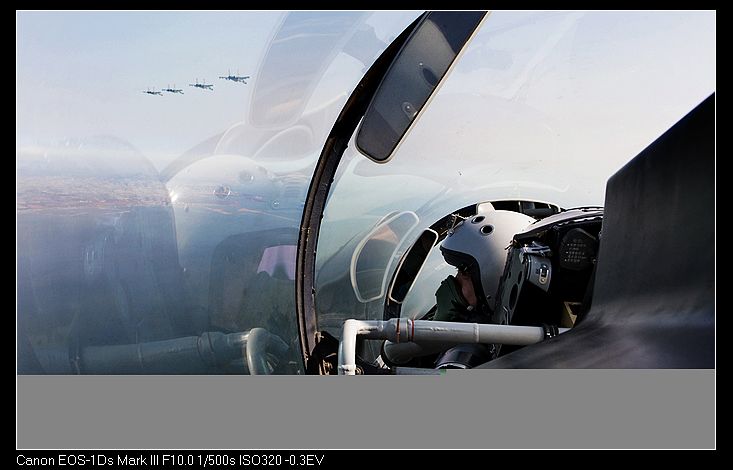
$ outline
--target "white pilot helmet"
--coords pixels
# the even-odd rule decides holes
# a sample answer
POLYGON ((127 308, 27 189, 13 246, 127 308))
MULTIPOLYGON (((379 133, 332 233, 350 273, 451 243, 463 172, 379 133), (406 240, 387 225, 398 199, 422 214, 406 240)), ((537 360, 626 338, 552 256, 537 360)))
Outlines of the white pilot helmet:
POLYGON ((442 243, 440 249, 447 263, 470 273, 477 298, 486 300, 487 304, 493 311, 499 283, 507 258, 507 248, 515 235, 535 221, 532 217, 516 212, 495 209, 490 203, 483 203, 478 206, 477 214, 461 222, 449 231, 448 235, 442 243))

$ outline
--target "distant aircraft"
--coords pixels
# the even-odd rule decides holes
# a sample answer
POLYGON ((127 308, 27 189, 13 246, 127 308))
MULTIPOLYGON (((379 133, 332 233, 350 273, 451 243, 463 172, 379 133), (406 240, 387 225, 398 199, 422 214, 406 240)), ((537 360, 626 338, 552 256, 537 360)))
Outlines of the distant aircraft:
POLYGON ((170 86, 167 88, 162 89, 163 92, 174 93, 180 94, 184 94, 183 90, 181 89, 175 89, 175 85, 174 84, 174 88, 170 88, 170 86))
POLYGON ((203 89, 207 89, 213 91, 213 84, 205 84, 205 79, 202 84, 198 82, 198 79, 196 79, 196 83, 194 84, 189 84, 189 86, 195 87, 203 89))
POLYGON ((160 91, 155 91, 154 88, 152 92, 149 88, 145 91, 142 92, 146 94, 162 96, 162 92, 160 91))
POLYGON ((221 76, 218 78, 246 84, 246 80, 250 78, 250 76, 246 76, 232 75, 230 71, 228 69, 228 75, 226 76, 221 76))

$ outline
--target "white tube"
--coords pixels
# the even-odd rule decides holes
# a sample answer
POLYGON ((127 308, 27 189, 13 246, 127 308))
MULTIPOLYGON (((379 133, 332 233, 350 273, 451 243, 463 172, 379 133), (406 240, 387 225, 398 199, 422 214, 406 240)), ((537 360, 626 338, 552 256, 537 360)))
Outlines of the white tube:
POLYGON ((338 356, 338 375, 356 375, 356 340, 357 336, 361 335, 373 328, 377 326, 376 323, 383 323, 375 321, 362 321, 353 319, 345 320, 342 332, 341 340, 339 345, 338 356))
MULTIPOLYGON (((528 345, 543 341, 546 331, 541 327, 430 321, 404 318, 385 321, 365 321, 349 319, 344 324, 338 355, 338 375, 356 375, 356 339, 358 335, 370 339, 385 339, 395 343, 412 342, 442 343, 448 346, 458 344, 475 343, 521 345, 528 345)), ((569 328, 559 328, 561 334, 569 328)))

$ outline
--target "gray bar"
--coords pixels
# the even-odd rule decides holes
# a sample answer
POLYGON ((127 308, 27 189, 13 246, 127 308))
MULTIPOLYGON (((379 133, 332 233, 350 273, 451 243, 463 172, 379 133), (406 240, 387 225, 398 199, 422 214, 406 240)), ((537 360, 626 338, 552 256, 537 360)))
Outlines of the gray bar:
POLYGON ((456 370, 434 376, 328 376, 17 376, 17 446, 21 448, 179 448, 322 448, 715 448, 715 370, 456 370))

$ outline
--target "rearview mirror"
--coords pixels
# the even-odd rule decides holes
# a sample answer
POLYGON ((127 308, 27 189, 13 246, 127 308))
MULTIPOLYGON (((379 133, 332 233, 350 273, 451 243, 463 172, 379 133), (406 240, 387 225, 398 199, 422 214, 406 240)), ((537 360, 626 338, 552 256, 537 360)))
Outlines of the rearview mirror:
POLYGON ((429 13, 423 18, 396 57, 381 82, 365 114, 356 138, 356 145, 360 152, 376 162, 387 162, 425 105, 436 90, 486 14, 486 12, 446 12, 442 11, 429 13))

